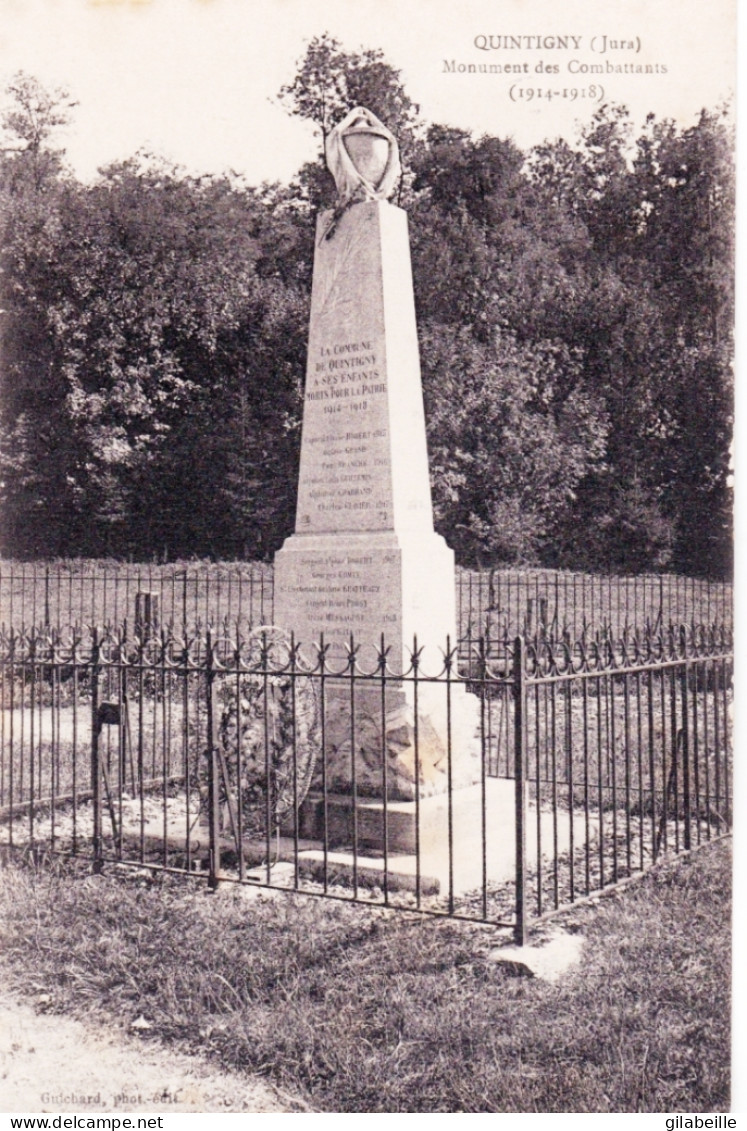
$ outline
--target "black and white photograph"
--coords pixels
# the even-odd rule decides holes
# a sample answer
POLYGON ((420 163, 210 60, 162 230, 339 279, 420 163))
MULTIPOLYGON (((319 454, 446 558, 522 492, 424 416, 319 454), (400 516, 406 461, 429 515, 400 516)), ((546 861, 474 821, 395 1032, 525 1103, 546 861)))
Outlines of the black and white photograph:
POLYGON ((734 735, 734 481, 737 3, 684 0, 411 0, 0 0, 0 1108, 6 1128, 184 1128, 194 1116, 360 1113, 532 1116, 537 1126, 573 1114, 630 1115, 664 1131, 733 1130, 740 1109, 739 916, 733 917, 734 735))

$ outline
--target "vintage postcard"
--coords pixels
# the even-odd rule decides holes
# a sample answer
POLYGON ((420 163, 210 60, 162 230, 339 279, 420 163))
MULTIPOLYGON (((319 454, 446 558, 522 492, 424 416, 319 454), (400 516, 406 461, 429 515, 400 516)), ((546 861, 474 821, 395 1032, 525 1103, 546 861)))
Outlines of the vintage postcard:
POLYGON ((732 972, 731 834, 734 821, 734 403, 737 7, 735 0, 395 1, 391 0, 0 0, 0 1107, 13 1127, 179 1127, 184 1113, 532 1113, 540 1122, 583 1111, 655 1117, 665 1128, 736 1128, 741 1033, 732 972))

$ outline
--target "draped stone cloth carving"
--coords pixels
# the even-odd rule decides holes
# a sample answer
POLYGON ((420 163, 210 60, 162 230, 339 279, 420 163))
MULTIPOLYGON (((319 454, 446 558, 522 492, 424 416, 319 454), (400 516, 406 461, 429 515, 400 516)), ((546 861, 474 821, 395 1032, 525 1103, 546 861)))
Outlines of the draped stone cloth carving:
POLYGON ((326 141, 325 152, 327 165, 335 180, 339 196, 339 207, 359 201, 386 200, 391 194, 401 171, 397 141, 392 133, 374 114, 363 107, 355 107, 332 129, 326 141), (357 169, 345 145, 345 135, 367 133, 387 140, 389 147, 388 156, 384 170, 377 183, 373 182, 357 169))

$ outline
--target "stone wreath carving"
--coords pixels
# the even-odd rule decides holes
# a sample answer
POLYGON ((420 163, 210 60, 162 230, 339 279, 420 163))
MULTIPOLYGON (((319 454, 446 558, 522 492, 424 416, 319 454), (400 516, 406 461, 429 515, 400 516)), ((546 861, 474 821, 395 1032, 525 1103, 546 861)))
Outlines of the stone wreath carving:
POLYGON ((357 201, 388 199, 401 172, 397 141, 389 129, 371 112, 363 107, 355 107, 333 128, 327 138, 325 149, 327 165, 335 180, 341 205, 357 201))
MULTIPOLYGON (((282 629, 265 625, 252 631, 245 644, 237 671, 214 676, 215 707, 214 724, 218 741, 219 787, 222 832, 231 828, 238 843, 240 809, 243 836, 260 840, 276 832, 302 803, 310 786, 320 745, 320 718, 313 678, 289 666, 290 640, 282 629)), ((209 798, 209 763, 205 753, 206 709, 203 696, 197 712, 192 712, 192 779, 199 791, 200 814, 206 817, 209 798)))
POLYGON ((392 193, 401 172, 398 144, 393 134, 374 114, 363 107, 355 107, 333 128, 326 140, 325 151, 327 165, 335 180, 339 199, 324 238, 330 238, 342 213, 352 204, 365 201, 386 200, 392 193))

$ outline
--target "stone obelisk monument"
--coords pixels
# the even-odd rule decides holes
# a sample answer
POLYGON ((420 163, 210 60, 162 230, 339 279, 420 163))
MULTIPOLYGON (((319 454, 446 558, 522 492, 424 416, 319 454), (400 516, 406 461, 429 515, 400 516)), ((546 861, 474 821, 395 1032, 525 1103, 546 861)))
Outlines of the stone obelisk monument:
MULTIPOLYGON (((323 633, 331 662, 338 666, 353 635, 361 668, 374 671, 383 633, 391 671, 407 669, 415 636, 422 651, 420 670, 435 676, 441 669, 447 639, 456 644, 454 557, 443 538, 434 532, 406 212, 387 201, 400 172, 397 145, 392 133, 368 111, 357 107, 329 134, 326 160, 338 186, 339 205, 318 217, 314 265, 297 510, 295 531, 275 557, 275 623, 292 632, 307 656, 312 655, 323 633)), ((422 740, 433 731, 432 767, 422 763, 421 787, 436 793, 445 770, 439 715, 445 711, 443 688, 436 688, 443 703, 423 704, 422 740)), ((402 704, 409 696, 404 683, 398 709, 386 728, 403 732, 402 704)), ((406 794, 407 767, 394 789, 406 794)))

